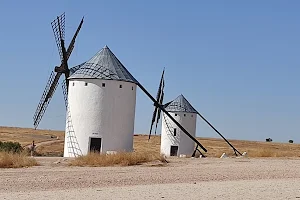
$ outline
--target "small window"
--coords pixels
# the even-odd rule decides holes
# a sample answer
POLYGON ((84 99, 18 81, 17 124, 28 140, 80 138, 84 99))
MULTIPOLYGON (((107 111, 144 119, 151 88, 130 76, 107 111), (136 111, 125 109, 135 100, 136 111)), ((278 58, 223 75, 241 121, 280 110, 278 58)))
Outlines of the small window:
POLYGON ((88 84, 89 83, 85 82, 85 86, 88 86, 88 84))
POLYGON ((193 117, 193 115, 190 116, 193 117))
POLYGON ((122 85, 119 85, 119 88, 122 88, 122 85))
POLYGON ((105 83, 102 83, 102 87, 105 87, 105 83))
POLYGON ((75 85, 74 81, 72 85, 75 86, 75 85))
POLYGON ((174 130, 173 134, 175 137, 177 133, 177 129, 175 127, 174 130))
POLYGON ((132 91, 134 89, 132 85, 132 91))
POLYGON ((174 115, 177 116, 177 114, 174 115))
POLYGON ((184 114, 184 118, 186 115, 187 114, 184 114))

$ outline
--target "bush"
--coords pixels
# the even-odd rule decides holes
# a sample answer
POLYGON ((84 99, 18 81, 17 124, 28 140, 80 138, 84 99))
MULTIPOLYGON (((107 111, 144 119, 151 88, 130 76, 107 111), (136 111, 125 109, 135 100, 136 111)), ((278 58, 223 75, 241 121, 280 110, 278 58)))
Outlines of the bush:
POLYGON ((71 161, 70 165, 73 166, 87 166, 98 167, 113 166, 117 165, 122 166, 127 166, 138 165, 144 163, 155 161, 159 161, 161 163, 165 163, 167 162, 164 157, 158 154, 147 153, 127 152, 119 152, 115 154, 110 154, 108 155, 96 153, 91 153, 87 155, 78 157, 75 159, 71 161))
POLYGON ((266 141, 267 142, 272 142, 272 139, 271 138, 267 138, 266 141))
POLYGON ((27 156, 24 152, 22 153, 3 152, 0 152, 0 168, 16 168, 29 167, 38 165, 37 161, 33 158, 27 156))
POLYGON ((4 152, 19 153, 23 151, 23 149, 20 143, 16 142, 1 142, 0 140, 0 151, 4 152))

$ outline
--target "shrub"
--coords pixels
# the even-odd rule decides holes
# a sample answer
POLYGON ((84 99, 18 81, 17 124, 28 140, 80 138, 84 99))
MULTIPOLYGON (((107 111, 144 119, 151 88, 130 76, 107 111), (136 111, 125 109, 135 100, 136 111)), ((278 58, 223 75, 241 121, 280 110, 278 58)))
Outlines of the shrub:
POLYGON ((272 139, 271 138, 267 138, 266 141, 267 142, 272 142, 272 139))
POLYGON ((20 143, 16 142, 1 142, 0 140, 0 151, 4 152, 19 153, 23 151, 23 149, 20 143))
POLYGON ((158 154, 147 153, 127 152, 118 152, 120 153, 105 155, 106 154, 91 153, 85 156, 81 156, 76 158, 76 159, 71 161, 70 165, 73 166, 92 166, 97 167, 112 166, 117 165, 122 166, 126 166, 137 165, 153 161, 158 161, 162 163, 166 163, 166 161, 164 157, 158 154))
POLYGON ((38 165, 38 164, 34 158, 29 157, 24 153, 20 153, 4 152, 0 152, 0 168, 17 168, 34 166, 38 165))

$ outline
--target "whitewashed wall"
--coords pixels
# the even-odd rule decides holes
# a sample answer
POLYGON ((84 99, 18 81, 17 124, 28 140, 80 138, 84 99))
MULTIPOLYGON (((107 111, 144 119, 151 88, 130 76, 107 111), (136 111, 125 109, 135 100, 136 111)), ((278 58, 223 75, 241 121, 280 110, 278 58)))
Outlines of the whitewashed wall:
MULTIPOLYGON (((133 151, 133 145, 134 122, 135 116, 136 94, 136 84, 129 82, 111 80, 91 79, 71 79, 69 83, 68 101, 74 132, 83 155, 85 155, 89 152, 90 140, 91 137, 98 138, 102 138, 101 151, 103 154, 107 151, 133 151), (105 87, 101 86, 104 82, 105 87), (123 88, 119 88, 121 84, 123 88)), ((68 152, 68 139, 69 133, 66 126, 64 153, 64 157, 72 157, 73 155, 68 152)))
MULTIPOLYGON (((178 146, 178 157, 180 154, 191 155, 192 155, 193 152, 195 147, 195 142, 193 141, 178 127, 176 125, 167 115, 163 114, 162 119, 161 143, 161 153, 167 156, 170 156, 170 152, 171 146, 178 146), (167 127, 167 124, 169 124, 169 127, 173 127, 170 129, 176 128, 177 132, 176 136, 173 135, 173 129, 171 133, 167 127), (165 122, 167 121, 168 123, 165 122)), ((174 117, 176 121, 180 123, 191 135, 195 137, 196 131, 196 121, 197 117, 196 113, 174 112, 168 112, 170 113, 172 117, 174 117)))

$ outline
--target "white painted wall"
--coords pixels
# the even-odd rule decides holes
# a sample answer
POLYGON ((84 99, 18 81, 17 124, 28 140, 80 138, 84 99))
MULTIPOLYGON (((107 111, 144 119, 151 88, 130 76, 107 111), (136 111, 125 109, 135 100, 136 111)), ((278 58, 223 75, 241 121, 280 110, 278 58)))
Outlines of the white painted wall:
MULTIPOLYGON (((181 155, 179 154, 184 154, 189 156, 193 153, 195 146, 195 142, 192 140, 178 127, 176 125, 167 115, 163 113, 162 120, 161 142, 161 154, 163 154, 167 156, 171 156, 170 155, 171 146, 178 146, 178 152, 177 156, 181 155), (168 123, 169 127, 176 128, 176 132, 177 132, 176 136, 173 135, 173 129, 171 133, 167 127, 168 123)), ((197 117, 196 113, 174 112, 168 112, 170 113, 172 117, 174 117, 176 121, 180 123, 191 135, 195 137, 196 131, 196 121, 197 117)))
MULTIPOLYGON (((133 145, 134 123, 135 116, 136 94, 136 84, 128 82, 112 80, 92 79, 71 79, 69 83, 68 101, 74 132, 83 156, 89 152, 90 137, 98 137, 102 138, 101 151, 103 154, 107 151, 133 151, 133 145), (105 87, 101 86, 104 82, 105 87), (84 83, 88 83, 87 87, 84 83), (121 84, 123 88, 119 88, 121 84)), ((69 131, 66 124, 66 129, 64 151, 64 157, 73 157, 73 153, 68 153, 68 141, 70 147, 70 138, 67 137, 73 134, 69 131)))

